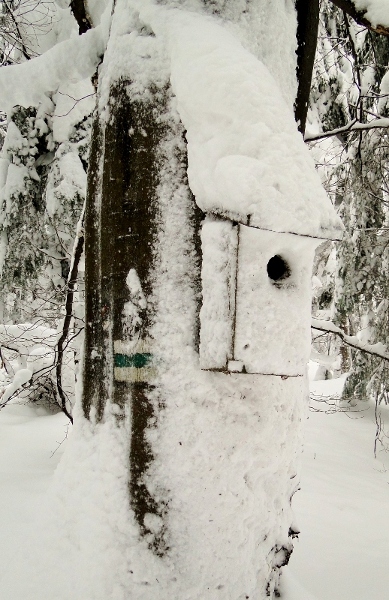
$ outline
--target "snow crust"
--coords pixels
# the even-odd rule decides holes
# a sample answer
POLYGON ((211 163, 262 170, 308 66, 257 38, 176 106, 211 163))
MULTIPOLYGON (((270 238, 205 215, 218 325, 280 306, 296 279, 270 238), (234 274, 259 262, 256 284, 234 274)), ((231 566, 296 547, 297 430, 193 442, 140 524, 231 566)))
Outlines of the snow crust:
POLYGON ((235 304, 238 237, 238 228, 229 221, 212 219, 208 217, 204 221, 201 234, 202 240, 202 307, 200 313, 201 328, 200 333, 200 367, 206 369, 221 369, 226 368, 228 360, 233 358, 233 326, 235 318, 235 304))
POLYGON ((233 369, 253 373, 287 376, 304 376, 309 355, 310 333, 306 317, 310 310, 311 300, 311 288, 310 283, 314 250, 316 246, 316 240, 299 236, 262 231, 251 227, 233 225, 231 221, 207 218, 202 226, 202 306, 200 314, 200 366, 205 369, 229 369, 227 361, 232 361, 233 369), (268 265, 276 256, 283 260, 288 269, 287 276, 276 281, 269 276, 268 265))
POLYGON ((234 352, 234 358, 243 362, 248 373, 259 373, 286 376, 304 376, 309 356, 310 332, 307 320, 311 305, 311 289, 310 282, 314 252, 316 244, 312 239, 296 236, 259 231, 250 227, 240 226, 239 253, 236 300, 236 314, 234 352), (285 278, 275 282, 269 277, 267 269, 270 260, 275 256, 282 257, 290 271, 285 278))

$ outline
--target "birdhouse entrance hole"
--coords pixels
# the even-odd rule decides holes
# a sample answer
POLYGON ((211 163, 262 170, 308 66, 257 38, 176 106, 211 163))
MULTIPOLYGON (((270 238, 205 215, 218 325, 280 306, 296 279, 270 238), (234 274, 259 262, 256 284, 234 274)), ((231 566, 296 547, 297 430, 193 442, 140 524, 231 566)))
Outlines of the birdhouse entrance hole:
POLYGON ((279 255, 276 255, 271 258, 267 264, 267 272, 270 279, 275 282, 279 282, 289 277, 291 273, 289 266, 285 260, 279 255))

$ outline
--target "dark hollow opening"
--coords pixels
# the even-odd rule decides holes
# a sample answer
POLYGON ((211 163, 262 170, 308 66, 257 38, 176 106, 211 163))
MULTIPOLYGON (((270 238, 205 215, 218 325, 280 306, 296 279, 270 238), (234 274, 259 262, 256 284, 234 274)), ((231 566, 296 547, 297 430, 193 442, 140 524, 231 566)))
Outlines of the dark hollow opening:
POLYGON ((290 275, 290 269, 288 265, 284 259, 278 255, 274 255, 269 261, 267 265, 267 272, 270 279, 276 282, 288 278, 290 275))

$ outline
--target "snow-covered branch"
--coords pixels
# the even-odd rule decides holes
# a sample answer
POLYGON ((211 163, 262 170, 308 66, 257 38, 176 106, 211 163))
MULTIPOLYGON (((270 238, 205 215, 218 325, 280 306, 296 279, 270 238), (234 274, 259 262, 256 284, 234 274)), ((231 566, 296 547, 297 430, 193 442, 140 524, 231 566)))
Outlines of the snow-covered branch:
POLYGON ((304 140, 307 142, 314 141, 331 137, 341 134, 347 133, 355 131, 362 131, 374 129, 379 128, 389 128, 389 118, 379 118, 368 123, 362 123, 356 120, 342 127, 329 131, 321 133, 315 134, 306 134, 304 140))
POLYGON ((76 38, 72 38, 59 43, 40 56, 21 64, 2 67, 0 71, 0 106, 2 110, 7 111, 17 104, 26 107, 38 105, 47 94, 56 91, 60 85, 69 82, 77 82, 92 77, 104 53, 108 29, 106 21, 101 25, 88 31, 83 35, 76 38))
POLYGON ((351 0, 331 0, 333 4, 350 16, 360 25, 366 27, 378 34, 389 36, 389 17, 383 13, 385 6, 380 5, 379 1, 365 0, 365 2, 358 1, 359 6, 365 4, 365 8, 357 8, 355 2, 351 0), (383 16, 382 23, 378 22, 381 20, 380 16, 383 16))
POLYGON ((389 355, 384 344, 380 343, 372 344, 367 344, 363 342, 355 336, 346 335, 343 330, 330 321, 320 320, 313 318, 311 324, 312 329, 334 334, 340 337, 345 344, 355 349, 377 357, 384 360, 389 361, 389 355))

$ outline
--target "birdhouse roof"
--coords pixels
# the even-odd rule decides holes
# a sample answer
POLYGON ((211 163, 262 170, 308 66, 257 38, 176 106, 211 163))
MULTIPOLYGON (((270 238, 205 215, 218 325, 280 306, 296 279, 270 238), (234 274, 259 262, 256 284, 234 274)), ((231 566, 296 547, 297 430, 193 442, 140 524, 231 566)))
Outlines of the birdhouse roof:
POLYGON ((342 232, 342 224, 322 186, 313 161, 294 120, 293 111, 284 98, 276 81, 262 62, 242 46, 239 40, 215 19, 189 12, 170 10, 164 29, 168 32, 171 63, 171 80, 178 111, 185 127, 188 146, 188 170, 189 184, 201 209, 206 212, 214 213, 251 226, 277 232, 285 232, 324 239, 340 239, 342 232))

